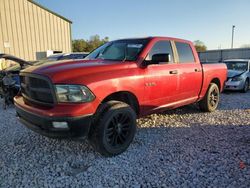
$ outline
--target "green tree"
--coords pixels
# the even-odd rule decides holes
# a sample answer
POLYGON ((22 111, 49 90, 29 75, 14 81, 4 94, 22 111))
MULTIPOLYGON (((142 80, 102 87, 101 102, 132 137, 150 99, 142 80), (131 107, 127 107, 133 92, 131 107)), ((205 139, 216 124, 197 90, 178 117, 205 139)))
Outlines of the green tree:
POLYGON ((73 40, 72 44, 73 46, 73 52, 90 52, 100 46, 109 41, 109 39, 110 38, 106 37, 103 39, 101 39, 99 35, 95 35, 91 36, 89 40, 79 39, 77 40, 73 40))
POLYGON ((77 40, 73 40, 72 44, 73 46, 73 52, 85 52, 87 48, 88 44, 85 40, 81 39, 77 40))
POLYGON ((201 41, 199 40, 197 40, 193 42, 195 47, 198 53, 199 52, 203 52, 207 50, 207 48, 205 44, 201 41))

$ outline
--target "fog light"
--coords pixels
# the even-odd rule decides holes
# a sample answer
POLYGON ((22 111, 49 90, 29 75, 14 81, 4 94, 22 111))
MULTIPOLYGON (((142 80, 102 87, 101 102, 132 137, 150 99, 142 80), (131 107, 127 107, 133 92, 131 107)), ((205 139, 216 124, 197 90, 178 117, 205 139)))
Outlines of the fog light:
POLYGON ((53 122, 52 124, 54 128, 61 129, 68 129, 68 123, 66 122, 53 122))

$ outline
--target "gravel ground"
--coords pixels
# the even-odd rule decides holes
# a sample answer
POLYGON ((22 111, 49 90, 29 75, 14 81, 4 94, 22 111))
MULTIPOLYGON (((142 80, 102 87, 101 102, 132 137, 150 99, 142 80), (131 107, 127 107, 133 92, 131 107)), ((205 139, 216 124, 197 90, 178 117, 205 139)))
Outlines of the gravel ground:
POLYGON ((135 140, 127 151, 119 156, 111 158, 104 158, 95 152, 84 139, 70 140, 56 140, 43 137, 25 128, 16 120, 14 107, 4 110, 0 109, 0 187, 250 187, 250 92, 245 94, 235 92, 222 94, 219 110, 213 113, 200 113, 195 104, 161 114, 155 114, 138 120, 138 131, 135 140))

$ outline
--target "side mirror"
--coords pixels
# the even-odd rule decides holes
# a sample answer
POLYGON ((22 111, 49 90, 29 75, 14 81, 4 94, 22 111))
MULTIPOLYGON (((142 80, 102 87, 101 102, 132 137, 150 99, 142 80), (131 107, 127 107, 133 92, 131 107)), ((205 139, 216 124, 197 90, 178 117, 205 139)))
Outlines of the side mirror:
POLYGON ((155 64, 166 63, 171 62, 171 55, 167 53, 165 54, 154 54, 151 59, 148 59, 144 60, 143 65, 142 63, 143 67, 149 66, 147 65, 155 64))
POLYGON ((171 57, 170 54, 166 53, 167 54, 155 54, 152 56, 152 60, 151 60, 153 64, 158 64, 162 62, 167 63, 171 61, 171 57))

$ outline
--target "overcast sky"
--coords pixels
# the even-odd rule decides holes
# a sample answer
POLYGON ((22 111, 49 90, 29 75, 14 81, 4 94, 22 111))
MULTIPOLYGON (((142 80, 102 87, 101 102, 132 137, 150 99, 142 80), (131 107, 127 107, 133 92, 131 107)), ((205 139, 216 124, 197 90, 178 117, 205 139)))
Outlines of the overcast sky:
POLYGON ((245 44, 250 44, 250 0, 171 0, 92 0, 63 0, 57 1, 53 0, 37 0, 35 1, 50 9, 73 21, 72 29, 73 39, 78 39, 82 38, 87 39, 91 36, 97 34, 103 37, 107 36, 112 40, 119 38, 149 36, 169 36, 187 39, 192 41, 197 40, 203 41, 209 49, 228 48, 231 46, 231 41, 232 25, 236 25, 235 32, 235 48, 245 44))

